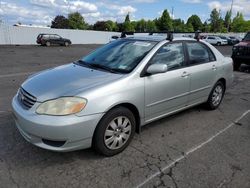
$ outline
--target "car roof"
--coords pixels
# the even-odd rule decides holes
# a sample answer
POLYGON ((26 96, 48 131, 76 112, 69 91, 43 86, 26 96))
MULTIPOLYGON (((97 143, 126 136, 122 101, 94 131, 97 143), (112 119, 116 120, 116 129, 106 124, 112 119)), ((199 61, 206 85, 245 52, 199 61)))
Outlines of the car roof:
MULTIPOLYGON (((151 35, 149 36, 128 36, 125 38, 124 39, 136 40, 151 41, 156 42, 160 42, 166 40, 167 36, 165 35, 166 36, 162 35, 151 35)), ((173 41, 185 40, 183 41, 195 41, 195 39, 194 38, 184 37, 175 37, 174 36, 173 41)))
POLYGON ((38 35, 57 35, 59 34, 46 33, 41 33, 38 35))

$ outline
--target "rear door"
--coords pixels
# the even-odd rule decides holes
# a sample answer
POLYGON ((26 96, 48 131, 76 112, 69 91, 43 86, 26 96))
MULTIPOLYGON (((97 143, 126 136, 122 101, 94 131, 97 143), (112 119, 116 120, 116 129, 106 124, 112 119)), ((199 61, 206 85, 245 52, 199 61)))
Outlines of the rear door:
POLYGON ((185 43, 186 50, 188 57, 188 65, 189 67, 187 71, 190 73, 190 91, 188 99, 188 105, 192 104, 199 103, 206 100, 212 88, 216 78, 217 74, 218 63, 212 51, 204 43, 195 41, 190 41, 185 43))
POLYGON ((187 71, 186 62, 183 44, 182 42, 175 42, 171 43, 168 43, 161 47, 150 61, 149 64, 155 64, 159 63, 168 65, 168 71, 165 73, 150 75, 145 77, 145 111, 146 123, 161 117, 169 113, 184 107, 187 103, 189 88, 190 77, 187 71))

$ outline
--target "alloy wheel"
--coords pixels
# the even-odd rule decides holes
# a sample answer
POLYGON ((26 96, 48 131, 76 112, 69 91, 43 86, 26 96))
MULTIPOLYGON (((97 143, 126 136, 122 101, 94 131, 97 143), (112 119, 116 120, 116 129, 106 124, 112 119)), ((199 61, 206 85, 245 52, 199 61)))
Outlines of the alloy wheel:
POLYGON ((124 116, 120 116, 115 118, 114 118, 109 124, 106 129, 104 135, 104 142, 106 147, 112 150, 118 149, 122 147, 128 141, 131 134, 131 128, 132 128, 130 120, 126 117, 124 116))

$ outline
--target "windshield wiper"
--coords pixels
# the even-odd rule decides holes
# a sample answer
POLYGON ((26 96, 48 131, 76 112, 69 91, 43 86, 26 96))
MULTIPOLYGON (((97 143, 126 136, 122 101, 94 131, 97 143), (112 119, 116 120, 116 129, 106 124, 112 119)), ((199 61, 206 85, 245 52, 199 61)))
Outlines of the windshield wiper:
POLYGON ((88 63, 80 59, 81 60, 79 60, 73 63, 79 64, 79 65, 88 67, 94 69, 99 69, 107 71, 113 73, 127 73, 127 71, 120 69, 116 69, 110 68, 106 66, 94 63, 88 63))
POLYGON ((88 67, 92 68, 91 64, 88 63, 80 59, 80 60, 75 61, 74 63, 76 63, 76 64, 88 67))
POLYGON ((118 73, 118 71, 116 71, 116 70, 103 65, 92 63, 90 65, 95 68, 100 69, 113 73, 118 73))

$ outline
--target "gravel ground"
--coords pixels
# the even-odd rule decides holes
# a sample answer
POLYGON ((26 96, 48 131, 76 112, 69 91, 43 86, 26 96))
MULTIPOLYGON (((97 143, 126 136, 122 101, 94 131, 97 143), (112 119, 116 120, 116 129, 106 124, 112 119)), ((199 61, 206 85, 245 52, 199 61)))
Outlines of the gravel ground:
MULTIPOLYGON (((11 112, 11 100, 20 85, 31 73, 67 63, 77 59, 94 49, 99 45, 74 45, 68 48, 62 47, 18 46, 0 46, 0 121, 0 187, 6 188, 11 187, 109 187, 170 187, 189 188, 231 187, 250 188, 250 182, 250 107, 250 66, 243 66, 240 72, 235 72, 235 80, 233 86, 227 90, 225 97, 220 107, 214 111, 207 111, 201 105, 169 117, 160 120, 143 127, 141 135, 136 135, 129 147, 123 152, 117 156, 106 158, 97 154, 91 149, 65 153, 57 153, 38 148, 26 142, 21 136, 15 127, 11 112)), ((225 55, 230 56, 232 48, 226 46, 217 48, 225 55)))

